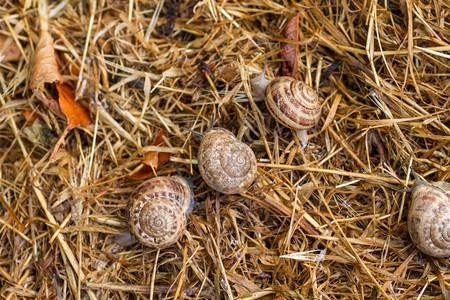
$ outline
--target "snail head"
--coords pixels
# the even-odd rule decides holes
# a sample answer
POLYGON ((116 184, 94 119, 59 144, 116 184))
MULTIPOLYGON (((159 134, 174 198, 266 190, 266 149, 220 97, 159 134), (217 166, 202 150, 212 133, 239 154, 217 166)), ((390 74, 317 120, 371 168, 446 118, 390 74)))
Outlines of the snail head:
POLYGON ((412 173, 415 179, 415 182, 412 188, 404 189, 396 191, 399 192, 412 192, 416 186, 423 184, 427 184, 427 182, 421 179, 418 175, 414 170, 415 169, 411 169, 411 173, 412 173))

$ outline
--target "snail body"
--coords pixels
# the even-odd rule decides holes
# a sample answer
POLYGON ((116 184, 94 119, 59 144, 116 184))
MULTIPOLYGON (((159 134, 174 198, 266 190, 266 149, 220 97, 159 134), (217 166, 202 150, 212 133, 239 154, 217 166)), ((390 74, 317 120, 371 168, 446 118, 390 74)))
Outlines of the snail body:
POLYGON ((313 127, 319 122, 321 114, 321 107, 319 98, 317 92, 311 87, 305 83, 290 77, 285 76, 277 78, 271 81, 265 78, 266 63, 262 74, 251 81, 254 93, 258 97, 263 98, 270 113, 276 121, 286 127, 296 131, 303 146, 307 146, 307 134, 306 130, 313 127))
POLYGON ((413 187, 411 196, 412 200, 411 206, 408 213, 407 222, 408 229, 411 239, 414 244, 421 252, 434 257, 446 257, 450 256, 450 184, 445 182, 439 182, 434 184, 430 184, 419 179, 417 184, 413 187))
POLYGON ((208 185, 215 190, 227 194, 233 194, 243 192, 248 188, 255 179, 257 170, 256 163, 256 156, 250 147, 236 138, 230 131, 222 128, 212 128, 204 134, 199 147, 198 156, 198 164, 201 176, 208 185))
POLYGON ((132 195, 128 204, 126 214, 129 232, 140 242, 147 246, 157 248, 165 248, 175 243, 181 236, 185 230, 187 218, 193 197, 191 189, 187 181, 178 175, 173 177, 154 177, 140 185, 132 195))

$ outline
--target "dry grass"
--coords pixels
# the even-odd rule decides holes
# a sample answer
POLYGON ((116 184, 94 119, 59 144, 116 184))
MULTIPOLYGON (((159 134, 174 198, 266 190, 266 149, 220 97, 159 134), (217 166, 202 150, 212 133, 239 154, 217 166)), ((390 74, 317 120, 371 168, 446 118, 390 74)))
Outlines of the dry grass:
POLYGON ((49 3, 49 31, 53 35, 64 80, 74 87, 78 100, 90 107, 93 125, 71 131, 53 161, 48 158, 67 121, 57 116, 32 95, 29 86, 32 58, 39 35, 39 19, 36 1, 1 2, 0 34, 12 37, 21 51, 20 60, 0 63, 1 104, 0 109, 0 299, 35 298, 98 299, 379 299, 443 299, 450 288, 450 260, 428 258, 413 247, 406 229, 406 217, 410 196, 396 191, 409 185, 407 175, 412 167, 429 182, 450 180, 449 136, 450 68, 450 4, 446 1, 308 1, 297 4, 292 1, 187 1, 181 5, 169 0, 160 8, 157 1, 105 1, 89 4, 85 1, 65 1, 60 5, 49 3), (196 160, 199 139, 179 127, 205 132, 213 115, 217 116, 215 125, 227 128, 252 147, 259 161, 258 178, 250 190, 242 195, 225 196, 209 189, 200 178, 195 180, 196 207, 189 217, 187 230, 176 246, 160 251, 137 245, 120 247, 113 238, 125 229, 124 211, 129 195, 140 182, 121 180, 141 166, 140 160, 149 150, 173 153, 171 161, 157 170, 158 176, 175 174, 175 163, 186 177, 198 175, 196 160), (285 22, 300 10, 299 77, 318 88, 323 102, 323 118, 310 132, 310 145, 302 150, 294 133, 275 123, 262 102, 252 98, 248 80, 260 73, 266 56, 269 62, 268 78, 278 77, 282 60, 279 47, 285 22), (28 107, 42 118, 42 123, 26 124, 23 113, 28 107), (149 146, 159 129, 164 127, 166 140, 161 146, 149 146))

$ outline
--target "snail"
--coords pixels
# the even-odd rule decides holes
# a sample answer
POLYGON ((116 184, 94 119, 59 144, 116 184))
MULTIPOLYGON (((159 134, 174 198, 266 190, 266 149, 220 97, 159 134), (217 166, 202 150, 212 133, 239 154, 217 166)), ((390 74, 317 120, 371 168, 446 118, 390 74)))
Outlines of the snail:
POLYGON ((208 185, 215 190, 227 194, 234 194, 244 192, 249 187, 256 177, 257 165, 256 157, 252 149, 247 145, 239 140, 229 131, 225 129, 213 127, 204 134, 199 146, 198 157, 198 164, 201 176, 208 185))
POLYGON ((417 181, 411 190, 412 201, 407 218, 407 225, 410 236, 413 243, 421 252, 434 257, 446 257, 450 256, 450 183, 444 182, 439 182, 432 184, 426 182, 420 179, 414 171, 412 172, 417 181))
POLYGON ((210 128, 204 134, 187 128, 181 127, 184 129, 194 133, 202 137, 198 152, 198 164, 201 176, 208 185, 215 190, 225 194, 234 194, 244 192, 252 183, 256 177, 257 167, 257 162, 256 157, 252 149, 247 145, 236 138, 233 133, 223 128, 213 127, 213 119, 210 128))
POLYGON ((279 123, 288 128, 295 130, 304 148, 307 144, 308 138, 306 130, 316 125, 319 121, 321 114, 321 107, 319 98, 317 92, 310 86, 303 82, 290 77, 285 76, 270 80, 265 79, 265 75, 267 66, 267 60, 266 60, 263 71, 260 75, 251 80, 253 91, 256 96, 264 99, 267 107, 270 113, 279 123))
POLYGON ((187 180, 180 176, 166 177, 161 176, 152 178, 140 185, 132 195, 128 204, 126 213, 129 231, 138 241, 147 246, 157 248, 164 248, 173 244, 180 238, 184 231, 186 226, 187 216, 190 211, 193 198, 193 193, 187 180))

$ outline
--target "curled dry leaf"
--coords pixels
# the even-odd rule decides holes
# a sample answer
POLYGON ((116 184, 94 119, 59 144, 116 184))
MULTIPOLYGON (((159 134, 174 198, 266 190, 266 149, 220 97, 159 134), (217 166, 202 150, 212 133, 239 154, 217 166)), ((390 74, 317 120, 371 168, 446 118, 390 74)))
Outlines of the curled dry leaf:
POLYGON ((16 61, 20 59, 21 53, 19 48, 15 42, 11 37, 7 37, 3 35, 0 35, 0 62, 3 62, 16 61))
MULTIPOLYGON (((298 49, 298 45, 295 43, 281 43, 281 54, 284 59, 282 71, 283 75, 291 76, 297 79, 298 61, 297 63, 298 49)), ((284 30, 283 35, 286 39, 296 42, 298 41, 298 31, 300 11, 288 21, 284 30)))
POLYGON ((61 110, 67 118, 68 124, 68 128, 72 129, 77 126, 86 126, 92 123, 91 122, 88 110, 79 102, 75 101, 73 93, 70 87, 64 84, 54 83, 57 89, 59 94, 59 105, 61 110))
POLYGON ((63 83, 63 78, 59 71, 54 48, 54 44, 53 39, 51 35, 48 31, 42 31, 39 41, 36 47, 34 58, 34 64, 32 72, 30 85, 33 90, 44 91, 44 83, 52 83, 56 82, 63 83))

